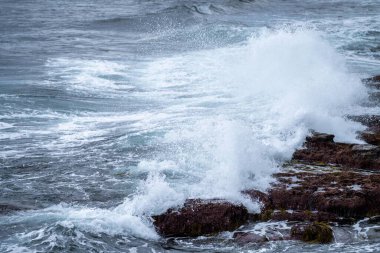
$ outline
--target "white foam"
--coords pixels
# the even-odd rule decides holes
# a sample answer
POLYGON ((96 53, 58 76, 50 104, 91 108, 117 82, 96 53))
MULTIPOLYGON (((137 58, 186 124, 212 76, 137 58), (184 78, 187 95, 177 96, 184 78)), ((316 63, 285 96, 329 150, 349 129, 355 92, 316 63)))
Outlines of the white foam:
MULTIPOLYGON (((57 205, 41 210, 33 211, 8 217, 6 222, 26 222, 31 219, 34 222, 44 222, 48 220, 67 228, 78 228, 83 231, 94 233, 106 233, 112 235, 128 235, 151 240, 155 240, 159 238, 150 220, 151 215, 159 214, 176 204, 184 201, 184 195, 173 190, 164 179, 164 177, 152 172, 146 180, 141 182, 137 190, 136 194, 125 200, 124 203, 112 209, 107 209, 72 206, 64 204, 57 205)), ((45 237, 48 232, 47 227, 22 235, 23 237, 34 238, 45 237)))
MULTIPOLYGON (((96 208, 76 207, 72 207, 65 205, 57 205, 41 210, 25 214, 13 218, 13 221, 22 221, 33 220, 34 222, 43 221, 47 221, 54 222, 64 227, 71 228, 75 227, 81 229, 79 230, 95 233, 106 233, 112 235, 124 234, 153 240, 158 239, 158 236, 152 226, 147 219, 133 215, 125 210, 112 210, 96 208)), ((41 238, 43 236, 48 232, 46 228, 42 228, 41 231, 37 230, 30 232, 34 234, 26 234, 25 237, 35 237, 37 232, 41 238)))
POLYGON ((4 129, 8 129, 13 127, 13 124, 6 123, 4 122, 0 122, 0 130, 4 129))
POLYGON ((49 74, 55 78, 61 78, 67 82, 50 82, 46 85, 59 85, 66 84, 66 89, 76 92, 81 92, 95 94, 99 95, 99 92, 111 92, 124 89, 133 88, 130 84, 126 82, 129 73, 127 64, 121 64, 114 62, 102 60, 71 59, 70 59, 60 58, 59 59, 49 60, 46 65, 50 70, 49 74), (118 81, 112 77, 122 78, 123 82, 118 81))
POLYGON ((161 59, 148 65, 146 77, 143 81, 155 87, 160 92, 168 87, 186 87, 175 92, 197 95, 194 101, 203 102, 212 102, 221 101, 220 95, 231 97, 238 108, 224 107, 224 112, 217 110, 221 114, 249 112, 243 116, 262 122, 255 125, 261 127, 261 133, 255 133, 268 138, 271 143, 278 142, 279 135, 286 136, 286 142, 279 142, 278 148, 282 147, 286 150, 299 143, 311 128, 336 134, 337 140, 346 141, 356 141, 355 131, 361 129, 360 125, 345 120, 342 115, 355 108, 348 108, 366 98, 366 91, 362 86, 359 76, 350 73, 346 67, 344 57, 338 54, 332 46, 315 31, 299 30, 291 32, 281 30, 277 32, 264 32, 260 35, 254 37, 245 44, 234 47, 211 50, 168 58, 161 59))
POLYGON ((344 58, 335 51, 333 47, 316 32, 303 30, 294 32, 280 31, 276 33, 264 34, 257 38, 252 38, 243 50, 239 49, 232 53, 229 65, 223 71, 223 79, 226 85, 231 85, 236 91, 249 99, 254 99, 259 96, 269 100, 265 120, 274 119, 276 124, 272 126, 272 131, 291 132, 312 129, 319 131, 335 133, 338 140, 355 141, 355 131, 359 128, 357 124, 345 121, 342 117, 349 107, 356 104, 365 98, 366 94, 358 76, 349 73, 345 65, 344 58))

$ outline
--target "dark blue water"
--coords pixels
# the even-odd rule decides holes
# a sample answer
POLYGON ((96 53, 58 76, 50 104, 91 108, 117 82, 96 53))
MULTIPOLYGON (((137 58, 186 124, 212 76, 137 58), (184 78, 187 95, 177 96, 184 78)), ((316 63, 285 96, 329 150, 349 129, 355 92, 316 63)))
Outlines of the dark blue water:
POLYGON ((233 244, 226 234, 204 240, 167 242, 156 233, 149 217, 181 203, 188 197, 214 198, 219 197, 243 203, 253 212, 259 211, 258 205, 243 198, 239 191, 250 188, 265 189, 272 180, 271 176, 301 143, 310 129, 334 133, 342 141, 355 141, 355 132, 363 127, 345 119, 346 114, 379 113, 379 107, 367 102, 367 91, 359 79, 379 73, 380 67, 380 4, 378 0, 292 1, 245 0, 195 1, 116 0, 108 1, 14 1, 0 0, 0 204, 24 210, 0 215, 0 252, 108 252, 221 251, 226 252, 263 250, 262 252, 336 251, 351 252, 377 250, 380 243, 367 240, 359 234, 353 242, 336 243, 329 246, 307 246, 293 242, 268 244, 257 248, 243 247, 233 244))

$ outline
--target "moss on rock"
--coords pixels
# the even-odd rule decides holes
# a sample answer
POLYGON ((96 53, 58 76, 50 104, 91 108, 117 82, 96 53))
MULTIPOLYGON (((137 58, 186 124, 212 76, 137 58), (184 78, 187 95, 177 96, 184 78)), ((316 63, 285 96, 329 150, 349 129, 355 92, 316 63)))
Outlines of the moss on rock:
POLYGON ((312 243, 319 243, 323 244, 332 242, 334 238, 332 229, 331 228, 328 224, 321 222, 314 222, 314 223, 306 225, 297 225, 291 228, 291 236, 295 239, 301 240, 305 242, 312 243))

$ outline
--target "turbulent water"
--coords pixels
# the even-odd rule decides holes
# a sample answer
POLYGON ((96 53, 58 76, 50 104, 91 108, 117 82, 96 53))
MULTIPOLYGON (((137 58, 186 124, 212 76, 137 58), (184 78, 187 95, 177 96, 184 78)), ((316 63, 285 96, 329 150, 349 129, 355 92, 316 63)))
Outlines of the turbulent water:
POLYGON ((253 188, 265 190, 272 180, 271 176, 302 142, 311 129, 335 134, 339 141, 357 141, 355 132, 364 127, 345 118, 346 114, 379 113, 380 109, 369 102, 367 92, 360 79, 380 72, 380 2, 376 0, 256 0, 184 1, 176 0, 124 0, 96 1, 0 0, 0 204, 14 205, 26 210, 0 216, 0 252, 126 252, 203 251, 232 252, 241 251, 280 252, 338 251, 351 252, 380 250, 380 243, 363 240, 322 246, 305 245, 295 242, 275 242, 251 248, 227 243, 220 238, 203 240, 177 241, 175 247, 163 240, 155 231, 150 216, 182 204, 186 198, 222 198, 245 205, 253 212, 259 211, 259 206, 241 195, 240 190, 253 188))

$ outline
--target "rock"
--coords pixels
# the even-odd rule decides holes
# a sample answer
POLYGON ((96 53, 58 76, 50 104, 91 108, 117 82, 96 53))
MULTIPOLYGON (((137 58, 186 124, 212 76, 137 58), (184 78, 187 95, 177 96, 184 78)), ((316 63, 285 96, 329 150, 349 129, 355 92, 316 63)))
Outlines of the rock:
POLYGON ((186 201, 183 207, 178 210, 170 209, 161 215, 153 216, 155 226, 160 234, 166 236, 189 237, 193 237, 221 232, 224 231, 232 231, 245 223, 248 219, 248 211, 243 205, 237 205, 221 200, 203 200, 195 199, 186 201))
POLYGON ((266 220, 309 221, 331 221, 341 223, 351 223, 358 219, 369 216, 380 214, 380 196, 380 174, 371 174, 339 170, 341 171, 318 173, 297 171, 277 173, 273 175, 277 180, 272 186, 267 194, 256 191, 244 191, 254 199, 261 198, 265 204, 260 214, 256 215, 253 220, 268 221, 266 220))
POLYGON ((314 132, 312 136, 307 136, 306 139, 307 142, 324 142, 333 143, 334 141, 334 135, 322 133, 314 132))
POLYGON ((369 151, 375 151, 379 148, 377 146, 369 144, 357 144, 352 146, 352 151, 364 152, 369 151))
POLYGON ((312 222, 317 221, 321 222, 322 221, 339 221, 339 220, 338 216, 332 213, 315 211, 314 212, 307 210, 293 210, 289 211, 281 210, 279 211, 274 211, 271 216, 269 220, 280 221, 310 221, 312 222))
POLYGON ((258 201, 262 203, 264 209, 271 209, 271 202, 270 198, 267 194, 257 190, 251 189, 253 190, 249 190, 243 191, 243 194, 245 194, 249 196, 252 200, 254 200, 258 201))
POLYGON ((361 133, 360 134, 360 138, 369 144, 376 145, 376 146, 380 146, 380 129, 375 130, 377 131, 365 131, 361 133))
POLYGON ((369 79, 370 81, 380 83, 380 75, 375 75, 377 76, 373 76, 373 77, 369 79))
MULTIPOLYGON (((333 239, 331 228, 323 222, 352 223, 365 217, 380 215, 380 162, 380 147, 372 144, 358 144, 338 143, 334 142, 334 135, 319 133, 314 133, 307 137, 303 149, 297 150, 294 154, 291 169, 273 175, 276 180, 266 193, 253 189, 242 192, 262 204, 261 214, 249 214, 246 208, 241 205, 236 205, 223 200, 211 200, 189 199, 180 209, 170 209, 165 213, 152 217, 157 231, 164 236, 193 237, 212 234, 224 231, 231 231, 236 229, 247 222, 250 217, 252 221, 272 221, 315 222, 311 224, 292 227, 292 237, 310 242, 327 243, 333 239), (339 168, 309 165, 314 163, 337 164, 344 166, 339 168), (371 172, 365 172, 356 168, 373 170, 371 172), (300 164, 295 164, 299 160, 307 162, 300 164)), ((238 243, 260 243, 266 241, 285 239, 276 235, 272 239, 268 233, 264 236, 250 232, 235 232, 234 237, 238 243)), ((365 121, 372 127, 376 127, 375 119, 365 121)))
POLYGON ((359 122, 368 127, 380 127, 380 115, 359 115, 355 116, 348 116, 348 119, 358 122, 359 122))
POLYGON ((332 242, 334 238, 333 233, 333 232, 330 226, 325 223, 317 222, 313 222, 315 223, 305 225, 299 224, 296 225, 292 227, 291 231, 291 235, 293 239, 301 240, 305 242, 314 243, 328 243, 332 242))
POLYGON ((380 115, 361 115, 357 116, 349 116, 348 118, 354 121, 360 122, 361 123, 366 126, 368 128, 364 131, 359 133, 359 138, 363 140, 369 144, 380 146, 380 115))
POLYGON ((307 137, 303 149, 296 150, 296 151, 293 155, 293 160, 298 160, 309 163, 313 163, 336 164, 351 168, 374 170, 380 170, 380 147, 374 146, 367 146, 342 143, 337 143, 333 141, 333 136, 319 133, 315 133, 311 136, 307 137))
POLYGON ((370 224, 375 224, 380 223, 380 215, 376 216, 374 216, 369 218, 367 222, 370 224))
POLYGON ((370 78, 364 79, 363 81, 368 87, 376 89, 380 89, 380 75, 376 75, 378 76, 374 76, 370 78))
POLYGON ((347 218, 359 218, 367 216, 370 214, 380 214, 380 206, 373 203, 380 203, 380 174, 368 174, 345 171, 338 171, 331 173, 322 173, 318 174, 312 173, 279 173, 275 175, 277 178, 291 176, 297 178, 297 185, 290 183, 285 184, 280 182, 269 191, 269 196, 272 201, 271 205, 276 209, 281 210, 286 210, 290 209, 297 210, 306 210, 322 212, 321 216, 313 218, 317 220, 334 220, 336 216, 347 218), (323 214, 325 213, 335 214, 330 216, 323 214))
POLYGON ((254 243, 260 243, 267 242, 268 240, 268 238, 266 236, 260 235, 250 232, 235 232, 233 236, 233 237, 236 241, 237 242, 241 244, 254 243))

